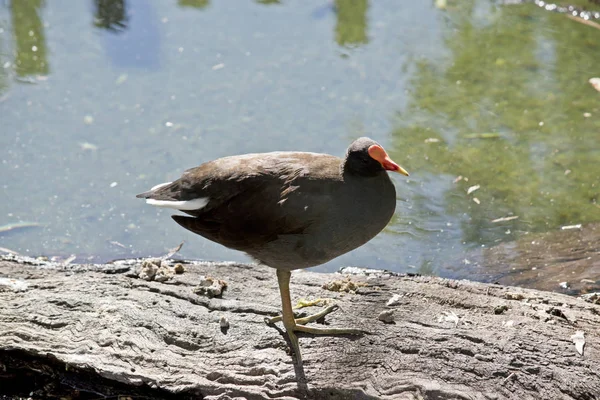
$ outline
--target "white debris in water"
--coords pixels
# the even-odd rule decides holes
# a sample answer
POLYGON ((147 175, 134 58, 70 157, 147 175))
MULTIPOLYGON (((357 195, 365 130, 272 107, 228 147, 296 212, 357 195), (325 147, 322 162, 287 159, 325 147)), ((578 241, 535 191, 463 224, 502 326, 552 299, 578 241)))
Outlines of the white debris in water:
POLYGON ((598 91, 600 92, 600 78, 596 77, 592 78, 590 78, 588 82, 598 91))
POLYGON ((467 193, 468 195, 472 193, 480 188, 480 185, 476 185, 469 187, 467 191, 467 193))
POLYGON ((575 224, 577 225, 573 225, 563 226, 562 225, 561 230, 581 229, 583 225, 579 224, 575 224))
POLYGON ((564 282, 559 283, 559 286, 563 289, 568 289, 569 287, 568 282, 564 281, 564 282))

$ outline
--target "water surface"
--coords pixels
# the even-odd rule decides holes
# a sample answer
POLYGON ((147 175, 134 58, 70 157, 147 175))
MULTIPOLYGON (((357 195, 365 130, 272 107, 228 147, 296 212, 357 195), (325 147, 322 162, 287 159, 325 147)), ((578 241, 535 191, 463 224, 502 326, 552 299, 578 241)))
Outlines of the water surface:
POLYGON ((386 230, 368 244, 319 268, 323 271, 350 264, 477 279, 459 266, 474 251, 519 239, 527 233, 553 232, 563 226, 600 221, 600 95, 587 81, 600 73, 600 31, 530 4, 505 6, 486 0, 449 2, 445 9, 436 8, 433 2, 414 2, 351 0, 290 2, 182 0, 176 1, 119 0, 71 1, 15 0, 0 2, 0 197, 0 225, 31 221, 43 225, 0 234, 0 246, 28 255, 77 256, 76 262, 161 254, 185 240, 182 257, 212 260, 248 260, 245 256, 190 234, 169 219, 172 212, 149 207, 133 197, 157 183, 176 179, 184 169, 226 155, 277 150, 304 150, 342 155, 352 139, 365 134, 381 142, 395 160, 412 173, 409 179, 394 175, 398 195, 397 214, 386 230))

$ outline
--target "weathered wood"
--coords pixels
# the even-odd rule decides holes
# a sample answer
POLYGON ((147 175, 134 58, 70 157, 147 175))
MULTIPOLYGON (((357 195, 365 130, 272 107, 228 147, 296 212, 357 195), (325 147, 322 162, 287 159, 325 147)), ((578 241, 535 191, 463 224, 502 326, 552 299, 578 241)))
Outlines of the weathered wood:
POLYGON ((80 395, 91 392, 93 396, 122 394, 143 395, 147 398, 165 398, 174 393, 209 399, 250 398, 287 398, 478 399, 600 399, 600 306, 576 298, 554 293, 430 277, 402 276, 373 271, 367 275, 349 275, 352 282, 365 283, 354 294, 323 290, 322 285, 345 278, 341 275, 296 271, 291 278, 293 298, 333 298, 342 309, 326 317, 331 326, 356 326, 372 332, 362 337, 300 337, 305 369, 295 369, 283 332, 265 325, 263 317, 277 315, 280 303, 274 270, 261 266, 226 263, 186 263, 184 273, 162 283, 138 278, 139 261, 99 265, 63 265, 6 257, 0 259, 0 394, 19 395, 19 385, 29 384, 31 390, 45 390, 46 395, 59 392, 59 386, 77 389, 80 395), (220 298, 210 298, 193 292, 204 275, 227 281, 227 287, 220 298), (586 343, 584 355, 578 354, 570 337, 578 330, 585 332, 586 343), (379 312, 393 308, 396 322, 388 325, 378 320, 379 312), (230 320, 229 330, 220 329, 220 317, 230 320), (393 295, 398 295, 396 305, 386 306, 393 295))

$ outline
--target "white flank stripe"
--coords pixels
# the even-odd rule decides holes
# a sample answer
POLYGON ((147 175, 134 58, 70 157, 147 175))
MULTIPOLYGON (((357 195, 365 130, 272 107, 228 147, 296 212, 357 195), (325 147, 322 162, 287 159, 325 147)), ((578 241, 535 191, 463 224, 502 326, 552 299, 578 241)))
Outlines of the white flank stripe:
POLYGON ((161 207, 171 208, 184 211, 197 210, 201 209, 207 205, 210 199, 206 197, 204 198, 199 198, 191 200, 185 201, 172 201, 164 200, 146 199, 146 203, 154 206, 161 207))
POLYGON ((152 187, 150 191, 153 191, 160 188, 170 184, 173 182, 166 182, 164 183, 163 183, 156 185, 153 187, 152 187))

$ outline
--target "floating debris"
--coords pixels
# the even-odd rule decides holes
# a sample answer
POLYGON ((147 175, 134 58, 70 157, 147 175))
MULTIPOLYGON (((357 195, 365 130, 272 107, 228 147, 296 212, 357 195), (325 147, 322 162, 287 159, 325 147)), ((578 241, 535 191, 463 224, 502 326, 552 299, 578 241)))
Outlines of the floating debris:
POLYGON ((577 224, 575 225, 562 226, 561 229, 562 230, 582 229, 582 225, 580 224, 577 224))
POLYGON ((519 216, 506 216, 508 217, 503 217, 495 219, 490 222, 494 223, 503 222, 514 220, 519 218, 519 216))
POLYGON ((0 234, 6 233, 11 231, 23 229, 35 227, 41 227, 44 225, 34 222, 16 222, 18 223, 13 223, 7 224, 0 226, 0 234))
POLYGON ((81 150, 88 151, 94 151, 98 150, 98 146, 92 143, 86 142, 80 142, 79 145, 81 149, 81 150))
POLYGON ((225 64, 224 63, 220 63, 215 65, 212 67, 212 70, 219 70, 225 67, 225 64))
POLYGON ((596 22, 576 16, 568 14, 565 14, 567 18, 588 26, 598 29, 600 29, 600 25, 596 22))
POLYGON ((90 115, 86 115, 85 117, 84 115, 83 121, 86 125, 90 125, 94 123, 94 117, 90 115))
POLYGON ((479 199, 476 197, 475 196, 472 200, 477 204, 479 205, 481 203, 479 199))
POLYGON ((440 139, 436 138, 428 138, 426 139, 425 139, 424 143, 436 143, 440 142, 440 139))
POLYGON ((161 257, 163 260, 171 258, 174 255, 181 250, 182 246, 183 246, 184 242, 181 242, 179 245, 174 248, 169 250, 163 257, 161 257))
POLYGON ((475 185, 470 187, 469 187, 467 191, 467 193, 468 195, 474 192, 479 189, 480 189, 480 185, 475 185))
POLYGON ((387 324, 395 323, 394 322, 394 310, 385 310, 378 314, 378 320, 379 320, 387 324))
POLYGON ((124 249, 127 247, 121 243, 117 241, 109 241, 110 244, 124 249))
POLYGON ((112 182, 110 185, 111 188, 113 188, 117 186, 119 184, 116 182, 112 182))
POLYGON ((589 81, 588 81, 596 90, 600 92, 600 78, 596 77, 589 79, 589 81))
POLYGON ((454 179, 453 183, 457 183, 462 180, 463 180, 463 176, 458 176, 458 177, 454 179))
POLYGON ((467 134, 463 135, 463 138, 470 139, 493 139, 500 138, 500 135, 497 133, 473 133, 471 134, 467 134))
POLYGON ((0 247, 0 252, 2 252, 14 255, 20 255, 19 253, 10 249, 2 247, 0 247))
POLYGON ((117 84, 115 85, 120 85, 127 81, 128 77, 128 75, 126 74, 121 74, 117 79, 115 83, 117 84))
POLYGON ((565 282, 560 282, 559 285, 562 289, 568 289, 569 287, 568 282, 564 281, 565 282))
POLYGON ((578 353, 583 357, 584 349, 586 343, 583 331, 576 331, 576 333, 569 338, 573 341, 573 342, 578 353))

